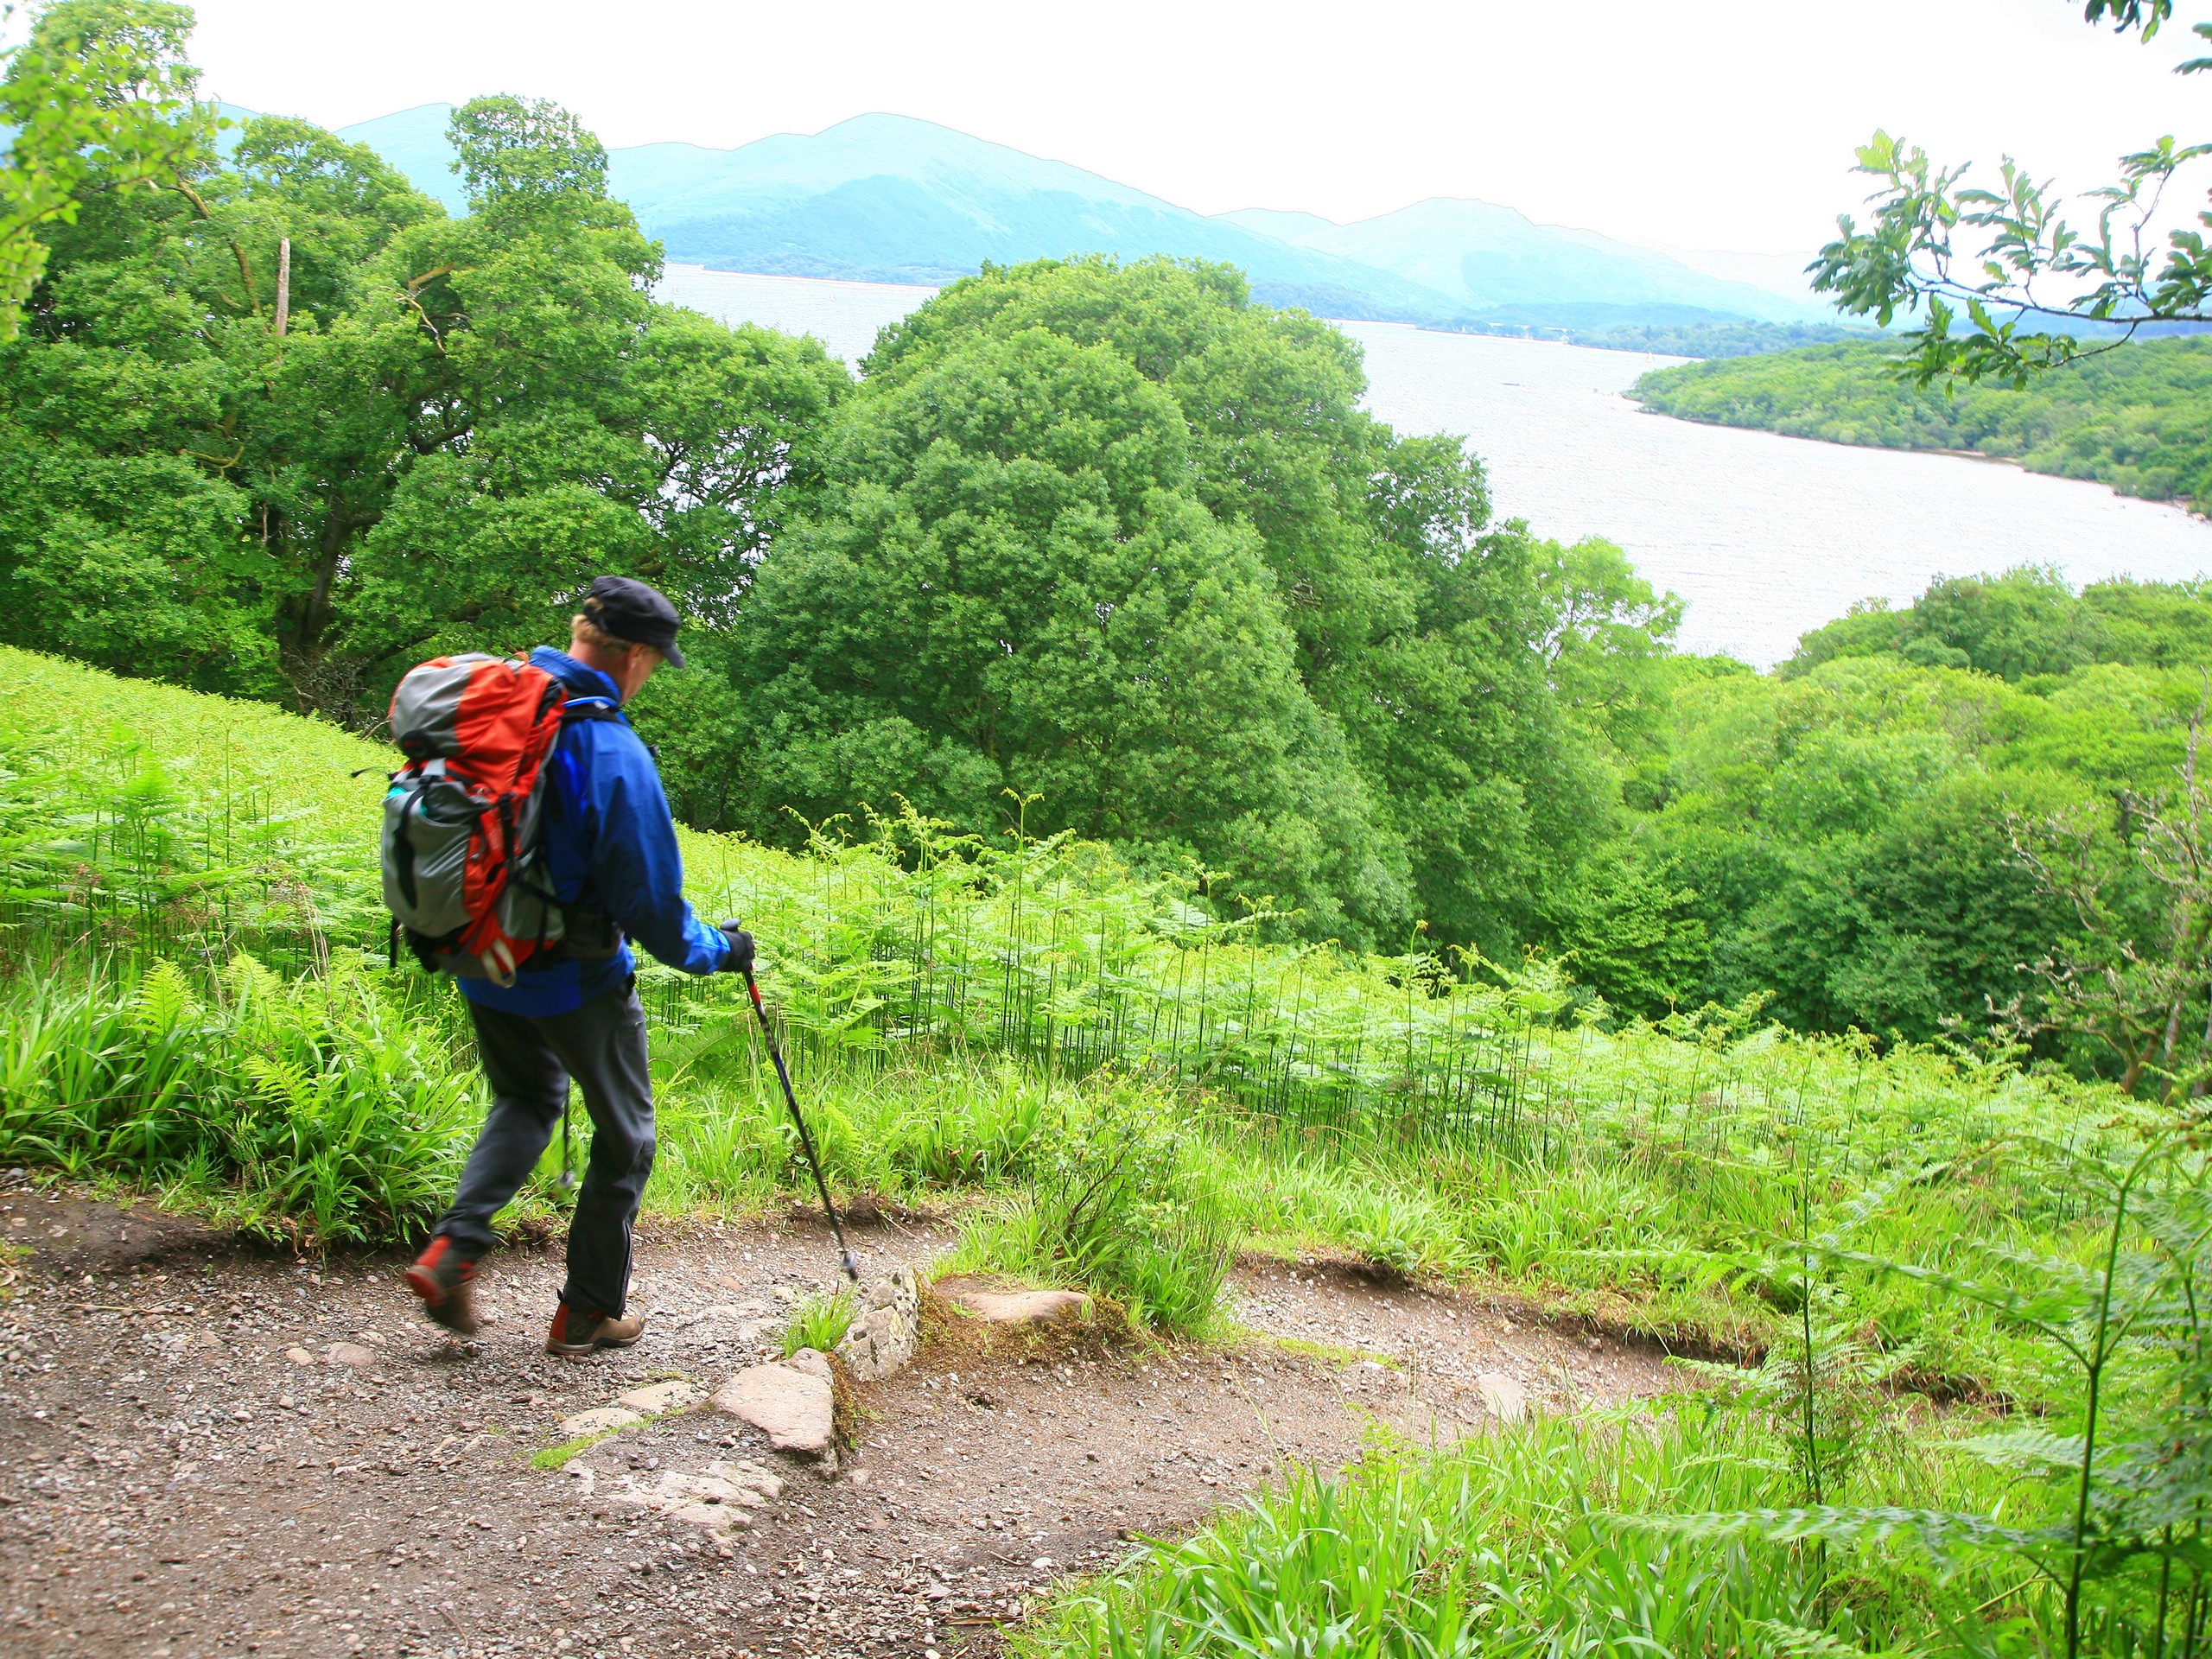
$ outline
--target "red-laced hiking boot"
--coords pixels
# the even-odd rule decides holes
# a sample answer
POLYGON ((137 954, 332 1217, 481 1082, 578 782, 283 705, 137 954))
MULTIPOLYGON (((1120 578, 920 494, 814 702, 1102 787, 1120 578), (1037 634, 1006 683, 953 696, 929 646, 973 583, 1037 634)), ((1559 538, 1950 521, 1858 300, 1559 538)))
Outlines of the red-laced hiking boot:
POLYGON ((637 1318, 612 1319, 592 1313, 573 1310, 564 1301, 559 1305, 546 1340, 546 1352, 556 1355, 575 1357, 588 1355, 601 1348, 626 1347, 635 1344, 642 1335, 643 1320, 637 1318))
POLYGON ((408 1287, 420 1299, 429 1319, 458 1335, 471 1338, 481 1328, 474 1298, 474 1262, 460 1257, 453 1249, 453 1240, 443 1235, 435 1237, 404 1276, 408 1287))

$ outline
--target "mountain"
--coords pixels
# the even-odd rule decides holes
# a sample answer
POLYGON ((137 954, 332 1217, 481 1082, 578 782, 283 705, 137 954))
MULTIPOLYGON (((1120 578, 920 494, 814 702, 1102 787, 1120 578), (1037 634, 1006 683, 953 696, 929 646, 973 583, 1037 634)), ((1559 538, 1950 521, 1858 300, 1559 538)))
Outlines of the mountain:
POLYGON ((1235 211, 1215 216, 1219 219, 1285 242, 1303 245, 1315 237, 1341 229, 1335 222, 1306 212, 1252 208, 1235 211))
MULTIPOLYGON (((1256 298, 1333 315, 1420 322, 1450 322, 1463 308, 1394 273, 1223 223, 1088 172, 910 118, 874 113, 853 118, 812 135, 778 135, 727 151, 668 142, 609 151, 609 191, 632 207, 645 231, 664 241, 670 259, 726 270, 874 282, 941 284, 992 263, 1104 251, 1129 259, 1155 253, 1230 262, 1247 271, 1256 298)), ((451 105, 429 105, 342 130, 340 136, 369 145, 453 208, 459 199, 444 132, 451 105)))
MULTIPOLYGON (((1664 254, 1586 232, 1535 225, 1516 211, 1477 201, 1433 199, 1389 214, 1342 226, 1309 213, 1252 208, 1209 218, 1092 173, 912 118, 880 113, 856 117, 811 135, 779 134, 729 150, 666 142, 609 151, 609 186, 676 260, 721 270, 887 283, 944 284, 982 265, 1103 251, 1128 259, 1157 253, 1228 262, 1246 271, 1256 298, 1333 317, 1465 326, 1583 329, 1827 320, 1818 305, 1710 274, 1664 254)), ((342 129, 340 137, 368 144, 454 212, 466 211, 445 130, 453 106, 436 103, 342 129)))
POLYGON ((1815 302, 1808 269, 1818 256, 1812 248, 1789 253, 1762 253, 1716 250, 1688 249, 1656 242, 1649 247, 1708 276, 1748 283, 1795 300, 1815 302))
POLYGON ((454 150, 447 137, 447 128, 454 106, 442 103, 418 106, 339 130, 337 136, 348 141, 365 144, 406 176, 417 190, 441 201, 451 214, 465 214, 468 205, 459 175, 453 170, 454 150))
POLYGON ((1829 313, 1809 300, 1795 300, 1751 283, 1713 276, 1666 255, 1582 230, 1537 225, 1514 209, 1479 201, 1435 197, 1389 214, 1341 226, 1306 214, 1246 209, 1220 216, 1238 227, 1386 270, 1444 295, 1481 320, 1574 327, 1604 327, 1637 321, 1672 323, 1738 320, 1786 322, 1828 318, 1829 313))

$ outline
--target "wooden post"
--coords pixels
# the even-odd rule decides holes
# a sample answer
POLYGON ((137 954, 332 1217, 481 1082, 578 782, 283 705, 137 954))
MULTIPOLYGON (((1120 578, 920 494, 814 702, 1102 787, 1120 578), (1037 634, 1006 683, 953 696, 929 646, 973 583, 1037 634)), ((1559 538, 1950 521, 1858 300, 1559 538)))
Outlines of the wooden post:
POLYGON ((289 237, 280 239, 279 258, 274 319, 274 334, 282 338, 287 332, 289 313, 291 246, 289 237))

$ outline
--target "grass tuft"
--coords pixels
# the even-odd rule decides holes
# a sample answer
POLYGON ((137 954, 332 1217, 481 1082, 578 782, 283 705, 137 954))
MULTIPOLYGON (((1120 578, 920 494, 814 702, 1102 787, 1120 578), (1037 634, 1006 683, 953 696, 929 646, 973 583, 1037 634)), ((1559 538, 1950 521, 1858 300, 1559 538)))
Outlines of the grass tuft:
POLYGON ((1236 1236, 1229 1211, 1190 1156, 1188 1130, 1178 1126, 1166 1100, 1147 1090, 1103 1091, 1058 1112, 1021 1188, 1006 1202, 966 1217, 952 1271, 995 1271, 1029 1283, 1085 1289, 1122 1307, 1132 1327, 1198 1338, 1213 1332, 1236 1236))
POLYGON ((857 1312, 851 1292, 842 1288, 830 1293, 810 1293, 798 1300, 779 1340, 780 1353, 786 1358, 809 1348, 827 1356, 832 1355, 849 1330, 857 1312))

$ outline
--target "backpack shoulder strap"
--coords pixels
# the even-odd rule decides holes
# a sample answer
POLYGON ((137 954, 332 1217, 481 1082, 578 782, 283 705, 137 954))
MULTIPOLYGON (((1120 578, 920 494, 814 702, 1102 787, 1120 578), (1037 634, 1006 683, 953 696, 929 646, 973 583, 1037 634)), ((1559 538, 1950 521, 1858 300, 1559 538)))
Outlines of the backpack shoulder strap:
MULTIPOLYGON (((603 696, 589 696, 569 699, 562 706, 561 720, 563 731, 575 725, 600 722, 629 724, 613 699, 603 696)), ((554 768, 564 785, 570 806, 581 823, 585 792, 583 767, 574 748, 563 744, 556 746, 552 757, 554 768)))

